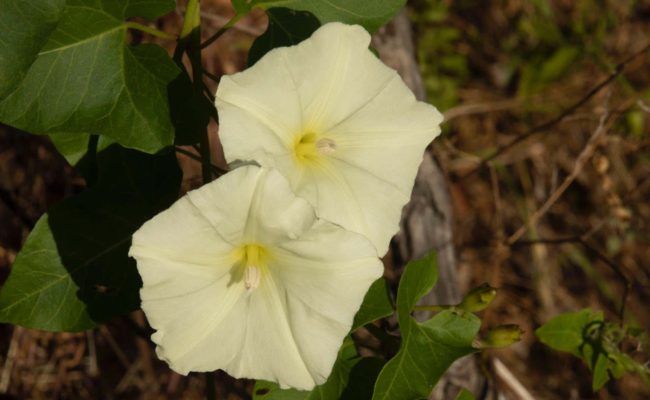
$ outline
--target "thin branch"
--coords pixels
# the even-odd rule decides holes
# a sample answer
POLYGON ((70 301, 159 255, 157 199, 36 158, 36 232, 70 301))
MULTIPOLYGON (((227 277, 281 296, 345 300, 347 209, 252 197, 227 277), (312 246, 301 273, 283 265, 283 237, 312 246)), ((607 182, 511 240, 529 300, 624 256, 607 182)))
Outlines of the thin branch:
POLYGON ((209 72, 209 71, 204 70, 202 71, 204 75, 205 76, 217 83, 219 83, 220 79, 220 77, 216 75, 209 72))
POLYGON ((222 35, 232 27, 236 24, 243 15, 239 14, 236 14, 223 26, 215 33, 200 45, 200 49, 204 49, 214 42, 222 35))
POLYGON ((595 150, 600 139, 606 132, 606 124, 611 114, 607 111, 600 118, 598 126, 586 145, 577 158, 572 171, 564 180, 560 186, 554 191, 540 208, 534 212, 518 230, 507 239, 507 244, 512 245, 524 235, 530 227, 534 226, 548 211, 564 193, 573 182, 582 170, 584 166, 595 150))
MULTIPOLYGON (((180 147, 176 147, 175 150, 179 153, 184 155, 191 159, 201 163, 202 161, 201 157, 191 152, 180 147)), ((228 171, 221 168, 211 163, 211 167, 213 175, 217 176, 217 177, 222 175, 228 172, 228 171)))
POLYGON ((579 236, 576 236, 560 238, 544 238, 533 240, 521 240, 512 244, 513 247, 534 245, 538 244, 551 245, 559 245, 567 243, 572 243, 579 244, 598 259, 608 266, 617 276, 623 284, 623 294, 620 306, 619 305, 618 316, 622 325, 624 319, 625 311, 631 285, 630 281, 622 271, 622 268, 596 247, 591 245, 583 235, 579 236))
POLYGON ((547 130, 561 121, 589 101, 594 96, 616 79, 624 70, 625 66, 639 56, 650 50, 650 42, 638 51, 629 56, 614 67, 613 71, 609 76, 594 87, 582 98, 553 118, 533 127, 524 133, 518 136, 502 147, 498 149, 490 155, 480 161, 479 165, 464 175, 459 178, 461 179, 467 178, 477 172, 490 162, 502 154, 528 138, 536 134, 547 130))

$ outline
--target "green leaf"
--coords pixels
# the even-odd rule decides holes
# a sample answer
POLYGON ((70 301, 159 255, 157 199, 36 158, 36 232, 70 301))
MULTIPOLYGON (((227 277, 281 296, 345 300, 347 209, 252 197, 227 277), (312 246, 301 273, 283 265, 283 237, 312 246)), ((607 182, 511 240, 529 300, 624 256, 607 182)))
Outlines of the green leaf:
POLYGON ((97 184, 81 194, 67 199, 50 210, 39 220, 13 264, 10 276, 0 291, 0 321, 50 331, 76 331, 92 328, 94 324, 139 308, 139 290, 141 283, 133 260, 127 256, 132 234, 141 224, 161 210, 169 206, 177 197, 181 175, 173 153, 160 156, 152 156, 113 145, 97 154, 99 173, 97 184))
POLYGON ((75 166, 87 153, 90 141, 90 135, 84 132, 72 133, 61 133, 51 134, 50 138, 52 142, 61 155, 66 159, 70 165, 75 166))
MULTIPOLYGON (((4 94, 0 106, 0 122, 37 134, 45 134, 62 132, 77 133, 91 132, 111 137, 123 146, 153 153, 173 143, 174 131, 170 117, 167 96, 167 86, 179 75, 179 70, 162 47, 150 44, 133 47, 126 45, 127 28, 123 20, 138 15, 154 17, 172 9, 174 3, 167 0, 129 0, 111 1, 89 0, 68 0, 54 29, 40 48, 37 57, 25 74, 18 76, 18 83, 12 91, 4 94)), ((16 19, 11 26, 23 24, 22 19, 16 19)), ((29 23, 37 23, 30 19, 29 23)))
POLYGON ((462 389, 459 393, 456 398, 456 400, 475 400, 475 396, 469 391, 466 389, 462 389))
POLYGON ((310 37, 313 32, 320 26, 318 19, 312 14, 308 12, 302 12, 284 8, 274 8, 267 11, 269 21, 267 29, 264 33, 255 40, 248 54, 248 65, 251 66, 257 62, 261 57, 273 48, 294 45, 310 37))
POLYGON ((570 353, 578 357, 583 357, 583 351, 582 346, 585 341, 584 335, 587 328, 590 324, 599 321, 603 321, 603 316, 602 312, 594 312, 588 309, 585 309, 580 311, 564 313, 550 320, 541 327, 536 330, 537 337, 545 344, 553 349, 570 353))
POLYGON ((2 12, 0 12, 0 28, 2 32, 2 38, 0 42, 0 99, 16 87, 23 78, 27 70, 36 58, 40 49, 46 42, 48 37, 55 28, 66 0, 3 0, 1 4, 2 12))
POLYGON ((354 330, 371 322, 388 316, 393 313, 393 308, 390 297, 390 291, 386 280, 382 277, 374 282, 366 294, 360 309, 355 316, 352 328, 354 330))
POLYGON ((608 366, 609 363, 606 355, 599 353, 593 369, 592 390, 595 392, 601 388, 605 384, 609 381, 608 366))
POLYGON ((322 24, 337 21, 349 24, 358 24, 366 28, 369 32, 373 32, 391 19, 405 4, 406 0, 380 0, 366 1, 332 0, 325 1, 319 0, 232 0, 232 4, 238 14, 243 14, 257 6, 268 10, 272 8, 283 7, 301 11, 307 11, 315 15, 322 24))
POLYGON ((470 313, 446 310, 439 313, 425 323, 420 323, 410 316, 411 311, 419 299, 431 290, 437 279, 436 255, 433 253, 423 259, 408 264, 400 282, 397 299, 397 311, 403 340, 399 351, 396 356, 387 363, 378 377, 372 399, 377 400, 402 399, 406 400, 427 398, 442 375, 456 359, 476 351, 471 345, 480 327, 480 320, 470 313))
POLYGON ((253 400, 329 400, 333 399, 350 400, 367 399, 371 398, 374 381, 384 363, 381 359, 373 358, 363 358, 359 356, 350 337, 346 337, 329 378, 325 383, 317 387, 312 391, 301 391, 293 389, 280 389, 277 384, 264 381, 257 381, 253 390, 253 400))

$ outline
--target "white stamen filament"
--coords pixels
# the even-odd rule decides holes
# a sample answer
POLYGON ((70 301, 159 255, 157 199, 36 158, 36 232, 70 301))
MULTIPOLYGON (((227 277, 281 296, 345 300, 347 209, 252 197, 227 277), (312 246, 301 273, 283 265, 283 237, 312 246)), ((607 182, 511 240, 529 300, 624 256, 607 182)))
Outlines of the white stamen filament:
POLYGON ((246 265, 244 273, 244 283, 246 289, 254 289, 258 287, 260 282, 260 272, 258 268, 254 265, 246 265))
POLYGON ((315 144, 315 146, 317 150, 320 154, 325 155, 331 154, 335 152, 337 148, 337 145, 335 141, 331 139, 327 138, 320 138, 315 144))

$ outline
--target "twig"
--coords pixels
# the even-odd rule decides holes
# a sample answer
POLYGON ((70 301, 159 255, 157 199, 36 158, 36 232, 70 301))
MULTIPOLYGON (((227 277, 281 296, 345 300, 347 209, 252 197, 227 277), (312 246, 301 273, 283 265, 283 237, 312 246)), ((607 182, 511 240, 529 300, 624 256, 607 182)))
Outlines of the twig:
MULTIPOLYGON (((180 147, 175 147, 175 151, 188 157, 189 158, 198 162, 202 161, 200 157, 197 155, 191 152, 180 147)), ((212 169, 212 173, 217 176, 223 175, 224 174, 228 172, 228 171, 221 168, 213 164, 210 164, 212 169)))
POLYGON ((117 342, 115 340, 107 327, 103 325, 99 327, 99 333, 106 339, 109 346, 113 351, 124 368, 129 369, 131 364, 130 360, 128 358, 117 342))
POLYGON ((23 328, 16 326, 13 331, 10 344, 4 364, 2 370, 2 374, 0 377, 0 393, 5 394, 7 393, 9 387, 14 359, 15 359, 18 348, 18 344, 19 336, 21 335, 23 328))
POLYGON ((505 100, 489 102, 465 104, 461 104, 446 110, 443 114, 445 123, 459 117, 470 115, 487 113, 497 111, 502 111, 518 107, 521 103, 520 99, 505 99, 505 100))
POLYGON ((204 70, 202 71, 204 75, 205 76, 217 83, 219 83, 220 79, 220 77, 216 75, 209 72, 209 71, 204 70))
POLYGON ((92 330, 86 330, 86 336, 88 344, 88 361, 87 359, 88 372, 91 377, 97 377, 99 374, 99 369, 97 360, 97 356, 95 338, 94 336, 96 331, 92 330))
POLYGON ((498 358, 494 358, 493 363, 495 375, 516 395, 518 399, 523 400, 536 400, 531 394, 502 362, 498 358))
POLYGON ((595 150, 599 140, 603 136, 606 131, 605 124, 611 115, 607 110, 601 117, 597 128, 576 160, 574 167, 570 174, 566 177, 562 183, 549 197, 542 206, 531 215, 525 223, 513 234, 507 240, 507 244, 511 245, 521 238, 527 231, 530 227, 535 225, 557 201, 571 184, 582 170, 584 166, 595 150))
POLYGON ((623 324, 626 305, 629 294, 631 284, 629 280, 621 270, 623 269, 597 248, 588 243, 588 242, 584 235, 576 236, 560 238, 544 238, 533 240, 522 240, 512 245, 515 246, 525 246, 538 244, 553 245, 558 245, 568 243, 575 243, 579 244, 608 266, 617 276, 622 281, 624 286, 622 299, 619 307, 618 314, 621 324, 623 324))
POLYGON ((532 136, 548 129, 560 122, 566 117, 582 106, 594 96, 618 77, 624 70, 625 66, 637 57, 641 55, 650 49, 650 42, 638 51, 629 56, 614 67, 613 71, 609 76, 594 87, 582 98, 553 118, 533 127, 524 133, 518 136, 505 145, 498 149, 490 155, 480 161, 479 165, 464 175, 459 178, 463 179, 474 174, 490 162, 502 154, 523 141, 532 136))

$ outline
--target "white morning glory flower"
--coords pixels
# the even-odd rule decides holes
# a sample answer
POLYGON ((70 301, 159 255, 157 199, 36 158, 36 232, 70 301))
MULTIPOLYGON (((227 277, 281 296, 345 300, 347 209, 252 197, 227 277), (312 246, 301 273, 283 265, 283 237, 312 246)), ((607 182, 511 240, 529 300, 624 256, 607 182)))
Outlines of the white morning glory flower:
POLYGON ((363 236, 316 218, 313 209, 306 201, 295 196, 286 180, 279 172, 248 165, 232 171, 215 181, 187 194, 168 209, 147 222, 134 234, 130 255, 136 258, 143 285, 141 292, 142 307, 151 325, 156 331, 152 338, 157 345, 157 355, 178 372, 225 370, 234 377, 262 379, 278 382, 282 386, 307 390, 326 381, 337 355, 338 350, 371 283, 382 274, 383 267, 372 244, 363 236))
POLYGON ((366 236, 373 242, 380 256, 386 253, 391 237, 398 231, 401 210, 410 197, 416 173, 426 147, 440 131, 441 115, 433 106, 418 101, 395 71, 387 67, 368 50, 370 35, 361 26, 330 23, 321 27, 308 39, 295 46, 273 49, 248 70, 222 78, 216 95, 220 119, 220 137, 227 161, 254 160, 264 166, 276 168, 288 178, 294 191, 313 205, 318 216, 366 236))

